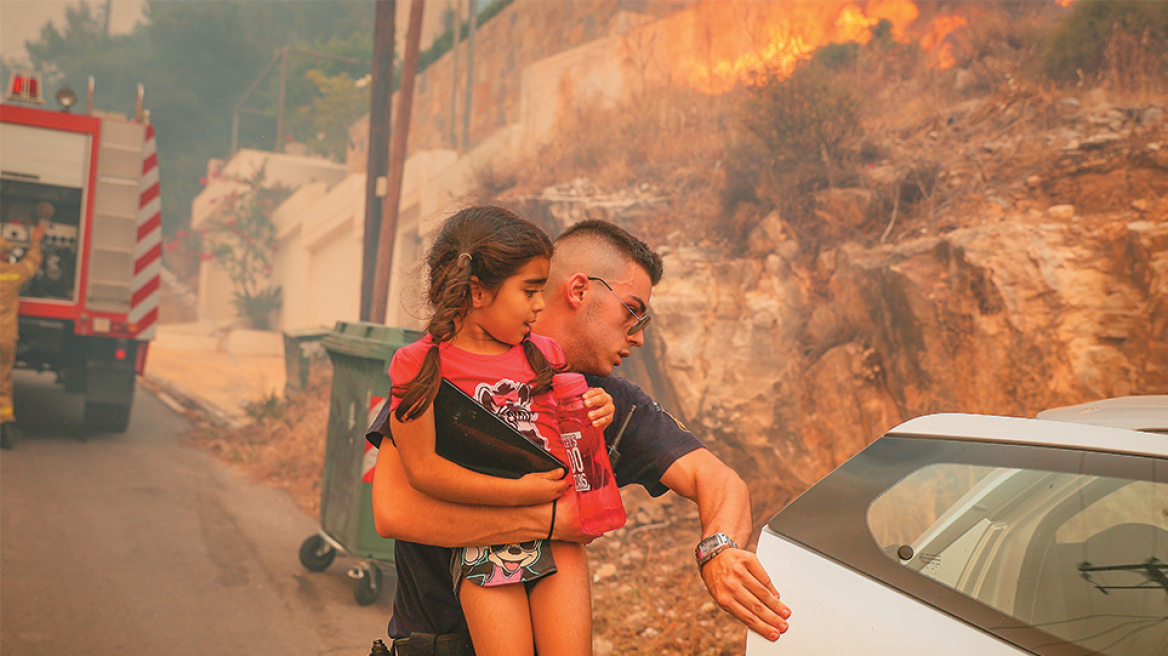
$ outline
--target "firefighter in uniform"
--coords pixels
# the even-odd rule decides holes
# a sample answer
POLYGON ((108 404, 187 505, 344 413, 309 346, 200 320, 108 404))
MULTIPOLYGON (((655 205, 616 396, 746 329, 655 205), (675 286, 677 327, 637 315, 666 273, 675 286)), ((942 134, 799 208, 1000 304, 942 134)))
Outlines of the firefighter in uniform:
POLYGON ((39 268, 42 260, 41 242, 45 233, 44 224, 39 224, 32 230, 32 245, 19 262, 8 262, 8 256, 12 245, 0 236, 0 448, 13 449, 14 441, 11 423, 15 421, 13 405, 13 380, 12 376, 15 360, 18 336, 18 311, 20 290, 24 283, 34 275, 39 268))

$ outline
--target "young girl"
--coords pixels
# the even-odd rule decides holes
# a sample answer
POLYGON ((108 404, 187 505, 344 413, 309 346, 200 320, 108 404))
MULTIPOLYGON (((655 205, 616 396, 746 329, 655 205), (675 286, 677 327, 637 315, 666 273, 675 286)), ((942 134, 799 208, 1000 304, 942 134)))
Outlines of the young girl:
MULTIPOLYGON (((482 505, 515 506, 543 504, 556 500, 568 490, 570 479, 563 470, 529 474, 516 480, 493 477, 466 469, 436 455, 433 400, 444 377, 538 445, 554 453, 563 447, 558 443, 555 404, 550 392, 552 374, 563 367, 563 350, 551 339, 531 334, 531 325, 545 305, 541 293, 548 274, 553 244, 539 228, 503 208, 484 206, 460 211, 445 222, 428 254, 429 281, 428 300, 433 310, 423 339, 397 351, 389 369, 393 387, 391 430, 408 480, 415 489, 447 501, 482 505)), ((587 564, 582 544, 533 540, 522 544, 456 549, 450 567, 477 656, 560 655, 591 654, 591 612, 587 564)), ((611 421, 611 408, 594 413, 604 425, 611 421)))

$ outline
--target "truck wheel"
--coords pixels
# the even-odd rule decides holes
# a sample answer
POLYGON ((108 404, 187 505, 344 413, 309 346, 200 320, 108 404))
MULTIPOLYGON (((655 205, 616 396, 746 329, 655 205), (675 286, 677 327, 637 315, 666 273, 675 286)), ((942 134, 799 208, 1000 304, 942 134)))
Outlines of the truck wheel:
POLYGON ((66 391, 76 393, 85 391, 86 387, 86 370, 84 366, 75 366, 61 370, 60 377, 66 391))
POLYGON ((100 403, 85 403, 84 422, 87 429, 94 432, 124 433, 128 426, 131 407, 127 405, 100 403))
POLYGON ((301 563, 308 571, 319 572, 327 569, 334 559, 337 552, 332 546, 327 544, 320 535, 312 535, 303 542, 300 548, 299 557, 301 563))

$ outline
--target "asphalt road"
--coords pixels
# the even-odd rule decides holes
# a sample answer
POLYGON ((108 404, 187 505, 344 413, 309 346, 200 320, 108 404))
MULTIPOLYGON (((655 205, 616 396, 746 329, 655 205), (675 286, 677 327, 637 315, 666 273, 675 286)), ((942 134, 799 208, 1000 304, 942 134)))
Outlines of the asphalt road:
POLYGON ((181 445, 177 436, 189 427, 185 419, 140 387, 130 426, 125 434, 94 435, 82 443, 75 434, 82 415, 81 398, 52 385, 52 375, 17 372, 17 409, 26 429, 15 450, 0 452, 0 656, 113 655, 204 656, 246 654, 367 656, 372 639, 383 637, 390 613, 391 575, 378 602, 364 608, 353 600, 354 583, 345 573, 355 562, 341 556, 324 572, 310 573, 298 563, 298 546, 319 527, 281 491, 248 481, 244 475, 213 460, 206 453, 181 445))

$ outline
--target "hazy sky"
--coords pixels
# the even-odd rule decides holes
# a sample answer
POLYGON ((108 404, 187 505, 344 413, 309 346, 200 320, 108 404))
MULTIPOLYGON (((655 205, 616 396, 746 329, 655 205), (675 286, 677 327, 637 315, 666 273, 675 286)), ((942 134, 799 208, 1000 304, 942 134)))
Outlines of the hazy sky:
MULTIPOLYGON (((0 57, 7 61, 13 59, 26 60, 24 41, 37 39, 44 24, 51 21, 59 27, 63 26, 66 7, 80 4, 80 0, 0 0, 0 57)), ((144 0, 112 0, 110 24, 112 33, 128 33, 139 20, 144 6, 144 0)), ((89 0, 90 6, 100 10, 105 8, 106 0, 89 0)))

